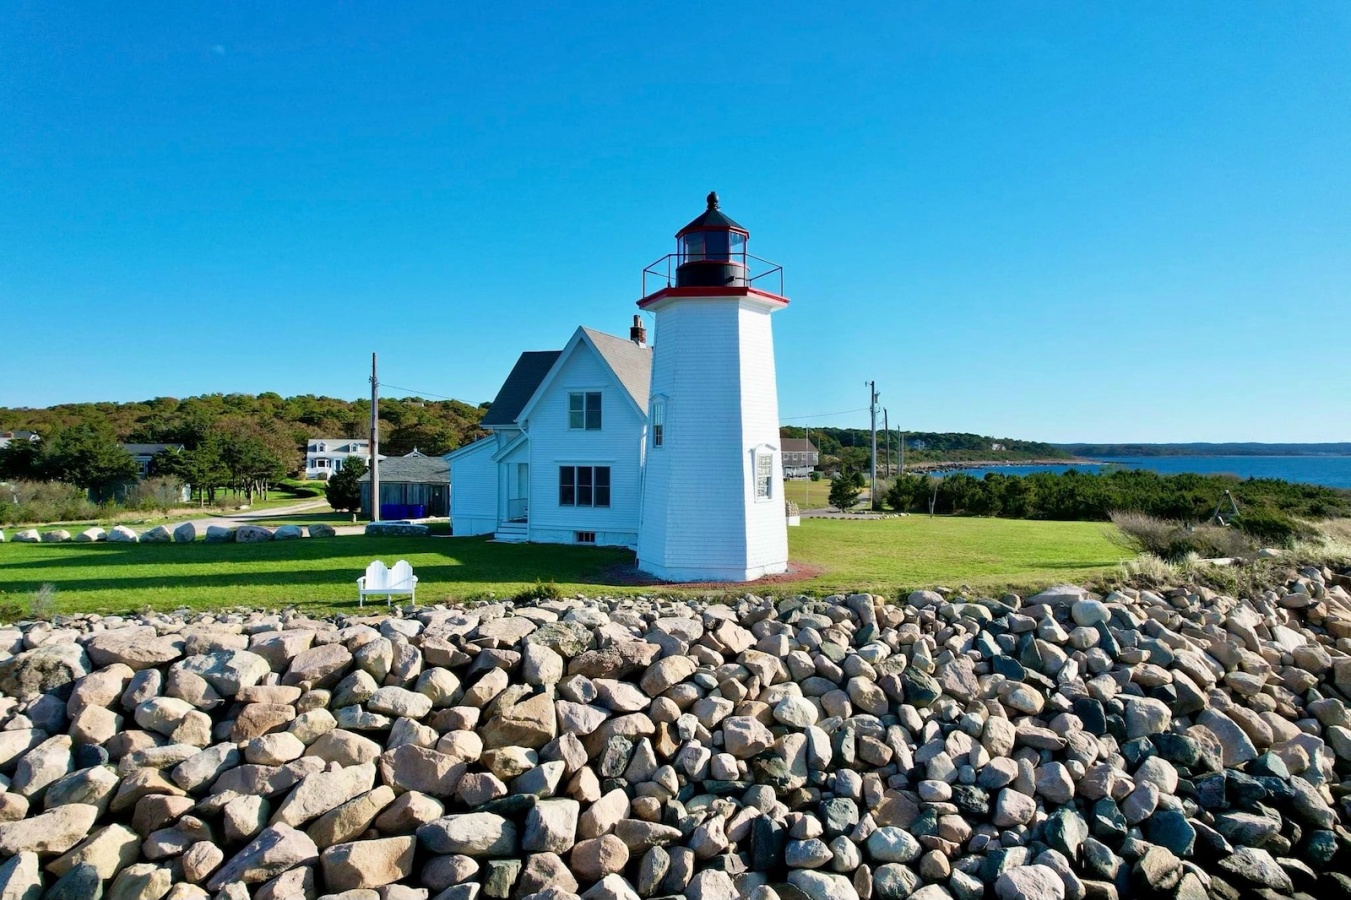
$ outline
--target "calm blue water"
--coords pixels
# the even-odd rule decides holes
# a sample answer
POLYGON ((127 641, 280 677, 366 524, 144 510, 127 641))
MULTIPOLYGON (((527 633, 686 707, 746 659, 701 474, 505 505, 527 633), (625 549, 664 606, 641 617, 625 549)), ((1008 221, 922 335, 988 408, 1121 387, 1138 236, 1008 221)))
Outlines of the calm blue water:
MULTIPOLYGON (((1144 469, 1166 474, 1186 473, 1235 475, 1241 478, 1272 478, 1339 488, 1351 489, 1351 456, 1310 457, 1242 456, 1177 456, 1173 457, 1123 457, 1103 460, 1130 469, 1144 469)), ((1105 466, 1098 464, 1079 465, 998 466, 960 470, 980 479, 987 471, 1009 475, 1027 475, 1039 472, 1059 473, 1072 469, 1087 472, 1101 471, 1105 466)))

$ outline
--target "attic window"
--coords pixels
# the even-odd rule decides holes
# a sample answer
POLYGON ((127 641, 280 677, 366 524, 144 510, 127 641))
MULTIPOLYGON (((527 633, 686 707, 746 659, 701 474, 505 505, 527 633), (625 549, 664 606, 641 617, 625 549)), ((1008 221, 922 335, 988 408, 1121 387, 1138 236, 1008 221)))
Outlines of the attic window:
POLYGON ((568 426, 570 430, 600 430, 602 425, 602 409, 601 392, 574 392, 569 394, 569 422, 568 426))

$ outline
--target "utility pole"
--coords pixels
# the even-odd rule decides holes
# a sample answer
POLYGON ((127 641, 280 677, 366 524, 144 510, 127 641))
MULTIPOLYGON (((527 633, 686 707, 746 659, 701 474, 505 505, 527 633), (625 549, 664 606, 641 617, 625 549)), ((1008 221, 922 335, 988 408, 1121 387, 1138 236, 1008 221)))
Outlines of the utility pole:
POLYGON ((371 390, 370 463, 370 521, 375 522, 380 521, 379 501, 380 497, 379 466, 378 391, 379 385, 376 366, 376 354, 372 352, 372 369, 370 378, 371 390))
POLYGON ((886 477, 890 477, 892 473, 892 461, 890 443, 890 435, 888 411, 883 408, 884 422, 886 473, 886 477))
POLYGON ((905 431, 900 431, 900 474, 904 475, 905 471, 905 431))
POLYGON ((871 442, 871 474, 870 491, 871 499, 870 504, 874 510, 879 507, 879 499, 877 495, 877 448, 876 419, 878 395, 875 385, 875 381, 868 382, 870 390, 870 420, 871 442))
MULTIPOLYGON (((811 478, 811 466, 809 465, 808 479, 806 485, 804 485, 804 509, 809 509, 810 490, 811 478)), ((805 428, 806 454, 808 463, 810 464, 810 428, 808 424, 805 428)))

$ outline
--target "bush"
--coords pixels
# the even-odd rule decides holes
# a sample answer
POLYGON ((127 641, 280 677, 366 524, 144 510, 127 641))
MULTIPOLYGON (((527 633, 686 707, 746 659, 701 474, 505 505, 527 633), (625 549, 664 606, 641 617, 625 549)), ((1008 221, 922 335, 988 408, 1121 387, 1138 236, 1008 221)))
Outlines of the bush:
POLYGON ((7 525, 32 524, 90 519, 98 515, 99 507, 90 502, 86 491, 74 485, 58 482, 17 481, 0 485, 0 524, 7 525))
POLYGON ((809 473, 809 479, 814 482, 819 482, 822 476, 820 471, 812 469, 809 473))
POLYGON ((1211 525, 1192 526, 1137 513, 1114 513, 1111 518, 1119 533, 1118 541, 1125 547, 1138 554, 1149 554, 1171 563, 1181 562, 1192 556, 1203 558, 1238 557, 1253 553, 1257 548, 1249 538, 1236 528, 1211 525))
POLYGON ((1311 537, 1315 534, 1314 530, 1279 512, 1255 508, 1242 511, 1232 519, 1234 527, 1267 546, 1291 547, 1296 540, 1311 537))
POLYGON ((562 593, 554 581, 545 582, 537 579, 534 585, 518 593, 511 599, 515 602, 526 603, 562 599, 562 593))
POLYGON ((144 479, 128 487, 121 502, 127 509, 140 510, 154 510, 164 513, 184 505, 182 482, 176 478, 157 476, 144 479))
POLYGON ((842 512, 852 509, 858 501, 861 490, 861 486, 855 484, 852 478, 845 476, 833 478, 828 499, 829 504, 842 512))

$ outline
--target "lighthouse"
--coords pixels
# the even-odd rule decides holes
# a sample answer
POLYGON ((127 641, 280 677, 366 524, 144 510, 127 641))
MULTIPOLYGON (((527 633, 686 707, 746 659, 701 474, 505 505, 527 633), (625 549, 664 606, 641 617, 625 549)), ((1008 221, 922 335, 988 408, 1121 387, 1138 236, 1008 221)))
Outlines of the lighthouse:
POLYGON ((788 554, 771 315, 789 305, 782 288, 782 269, 747 253, 749 232, 721 210, 717 193, 708 194, 706 210, 676 234, 676 251, 646 269, 640 308, 654 316, 655 328, 637 553, 639 570, 668 581, 749 581, 788 570, 788 554))

